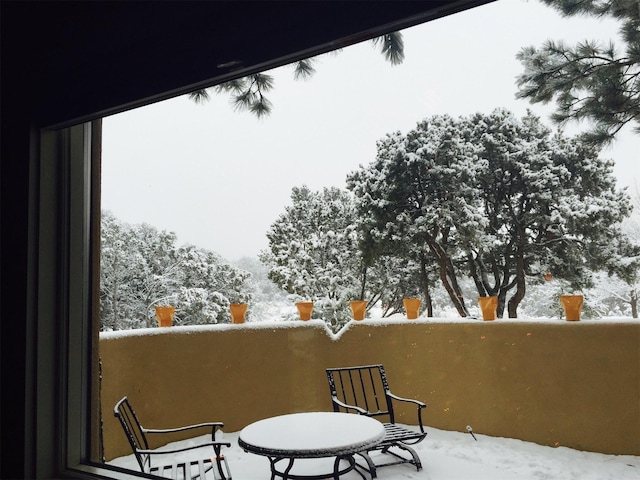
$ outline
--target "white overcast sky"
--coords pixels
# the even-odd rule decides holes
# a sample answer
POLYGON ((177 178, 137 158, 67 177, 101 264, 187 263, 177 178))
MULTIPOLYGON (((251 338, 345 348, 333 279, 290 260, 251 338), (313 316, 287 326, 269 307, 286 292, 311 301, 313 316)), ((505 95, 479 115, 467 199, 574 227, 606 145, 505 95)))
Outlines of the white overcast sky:
MULTIPOLYGON (((331 186, 344 187, 347 174, 375 159, 377 141, 393 131, 409 132, 420 120, 436 114, 465 115, 505 107, 521 117, 528 107, 547 121, 551 106, 530 105, 527 100, 515 100, 515 78, 523 69, 515 57, 522 46, 540 45, 547 39, 562 39, 571 43, 586 39, 616 40, 618 23, 586 18, 564 19, 554 10, 537 1, 503 0, 404 30, 405 62, 392 67, 369 41, 319 58, 313 79, 294 82, 291 66, 273 70, 276 86, 268 97, 273 102, 273 113, 262 121, 245 112, 234 112, 226 96, 214 96, 210 102, 198 106, 184 96, 103 119, 102 207, 128 223, 146 223, 177 233, 179 244, 188 243, 214 251, 229 260, 255 256, 268 246, 265 233, 289 203, 291 187, 305 185, 315 190, 331 186)), ((640 186, 640 137, 627 127, 603 156, 616 160, 615 172, 621 186, 640 186)), ((581 127, 566 128, 566 132, 574 135, 581 127)))

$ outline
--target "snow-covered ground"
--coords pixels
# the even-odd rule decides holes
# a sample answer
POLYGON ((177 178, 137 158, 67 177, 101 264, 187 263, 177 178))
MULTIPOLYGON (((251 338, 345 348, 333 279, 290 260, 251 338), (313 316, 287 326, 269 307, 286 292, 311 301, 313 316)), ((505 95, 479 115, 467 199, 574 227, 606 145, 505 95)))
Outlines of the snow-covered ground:
MULTIPOLYGON (((423 463, 423 470, 418 472, 412 465, 401 465, 378 469, 378 478, 392 480, 416 479, 427 480, 612 480, 640 479, 640 457, 627 455, 608 455, 575 450, 564 447, 553 448, 519 440, 490 437, 474 432, 477 441, 470 434, 440 430, 429 427, 426 439, 415 447, 423 463)), ((270 477, 268 458, 244 452, 238 445, 239 432, 221 433, 218 440, 232 443, 231 447, 224 449, 234 480, 262 480, 270 477)), ((297 460, 294 469, 299 468, 298 473, 324 473, 332 470, 332 459, 297 460)), ((135 470, 139 470, 133 455, 114 459, 110 464, 135 470)), ((210 437, 203 436, 164 447, 207 441, 210 437)), ((210 450, 196 451, 187 454, 196 458, 205 458, 210 455, 210 450)), ((361 477, 352 472, 341 477, 345 480, 354 480, 361 477)))

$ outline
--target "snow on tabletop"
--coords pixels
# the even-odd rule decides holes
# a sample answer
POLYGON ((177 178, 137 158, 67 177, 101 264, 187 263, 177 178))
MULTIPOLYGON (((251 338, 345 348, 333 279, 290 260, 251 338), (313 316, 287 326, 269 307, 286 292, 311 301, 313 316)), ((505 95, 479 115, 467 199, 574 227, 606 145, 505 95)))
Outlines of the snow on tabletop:
POLYGON ((248 445, 262 449, 283 452, 312 453, 338 453, 351 448, 369 445, 378 441, 384 437, 384 427, 379 421, 363 416, 345 413, 327 412, 308 412, 285 415, 264 419, 251 424, 243 429, 240 434, 240 439, 248 445))

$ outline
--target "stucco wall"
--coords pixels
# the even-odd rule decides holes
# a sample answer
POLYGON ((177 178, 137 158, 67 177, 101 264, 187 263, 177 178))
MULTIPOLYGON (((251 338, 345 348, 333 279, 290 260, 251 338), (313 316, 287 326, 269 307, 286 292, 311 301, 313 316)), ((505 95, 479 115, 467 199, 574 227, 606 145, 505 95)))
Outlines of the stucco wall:
MULTIPOLYGON (((131 452, 113 412, 114 403, 127 394, 143 425, 152 429, 209 421, 224 421, 226 432, 237 431, 255 420, 285 413, 332 410, 324 368, 383 362, 393 393, 427 402, 424 420, 427 425, 442 429, 463 431, 469 423, 478 433, 527 440, 546 445, 617 454, 640 454, 640 322, 583 321, 579 322, 546 321, 447 322, 370 320, 352 323, 335 338, 320 321, 273 324, 257 324, 159 328, 101 335, 100 343, 104 452, 107 460, 131 452)), ((415 424, 415 410, 399 410, 399 422, 415 424)))

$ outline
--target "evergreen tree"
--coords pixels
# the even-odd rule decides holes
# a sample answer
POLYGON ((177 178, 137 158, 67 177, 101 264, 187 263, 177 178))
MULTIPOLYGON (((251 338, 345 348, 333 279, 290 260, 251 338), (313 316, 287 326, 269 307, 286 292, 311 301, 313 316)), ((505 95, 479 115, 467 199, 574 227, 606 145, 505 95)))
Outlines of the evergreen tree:
POLYGON ((292 188, 291 203, 272 225, 267 235, 269 247, 260 254, 260 260, 267 266, 269 279, 292 296, 295 301, 314 301, 313 317, 323 319, 335 332, 353 318, 348 301, 366 299, 368 311, 376 304, 383 304, 383 315, 389 315, 402 310, 402 298, 410 292, 414 297, 416 284, 411 276, 416 269, 404 259, 389 254, 367 263, 359 250, 361 239, 358 228, 359 221, 353 197, 350 193, 333 187, 315 193, 305 186, 292 188))
POLYGON ((176 236, 173 232, 161 231, 147 224, 131 225, 120 221, 108 212, 103 212, 101 222, 101 255, 100 294, 101 326, 102 330, 116 330, 156 326, 154 305, 171 304, 176 306, 175 325, 186 325, 230 322, 229 303, 251 300, 246 285, 249 274, 224 262, 222 258, 212 252, 189 245, 181 247, 176 247, 176 236))
POLYGON ((138 260, 139 269, 130 272, 135 280, 135 288, 133 294, 137 300, 137 306, 134 318, 144 319, 146 328, 156 325, 156 321, 153 306, 175 300, 175 293, 180 284, 178 279, 179 263, 176 254, 176 245, 177 237, 174 232, 160 231, 151 225, 143 223, 128 226, 130 234, 129 248, 138 260))
POLYGON ((246 287, 250 274, 228 264, 218 255, 210 251, 190 245, 186 245, 177 249, 178 268, 176 275, 179 287, 175 296, 177 307, 176 315, 178 324, 204 324, 229 323, 230 319, 229 303, 248 303, 252 296, 246 287))
POLYGON ((137 274, 146 267, 141 255, 137 255, 132 239, 133 235, 130 229, 119 221, 109 212, 103 212, 101 218, 100 301, 101 321, 102 329, 116 330, 139 327, 138 323, 132 323, 131 319, 138 318, 142 320, 146 315, 139 317, 137 310, 138 305, 136 284, 138 283, 137 274))
POLYGON ((620 223, 630 212, 628 195, 616 189, 610 161, 599 159, 600 149, 581 138, 569 138, 553 133, 531 114, 519 120, 507 111, 498 109, 489 115, 478 114, 455 120, 447 116, 435 116, 421 122, 405 136, 396 133, 379 142, 376 161, 349 176, 348 186, 355 194, 361 218, 363 256, 368 260, 393 252, 408 261, 420 258, 436 266, 443 285, 461 317, 468 314, 458 277, 469 275, 474 281, 479 296, 498 295, 500 316, 507 305, 509 317, 516 317, 518 306, 525 296, 527 280, 539 279, 545 270, 566 281, 568 288, 583 289, 590 286, 591 269, 623 274, 631 270, 630 259, 633 253, 620 230, 620 223))
POLYGON ((351 319, 348 302, 360 298, 362 282, 362 263, 358 252, 355 210, 350 195, 334 187, 324 189, 320 192, 313 192, 306 186, 292 188, 291 203, 272 225, 267 234, 269 249, 260 253, 260 259, 269 269, 268 278, 299 301, 314 301, 314 318, 322 318, 335 329, 340 328, 351 319))
POLYGON ((620 34, 624 44, 623 51, 618 51, 613 43, 603 45, 595 41, 586 40, 572 47, 560 41, 549 40, 541 48, 531 47, 522 48, 517 57, 524 66, 524 72, 518 76, 517 82, 519 87, 518 98, 528 98, 532 103, 556 101, 556 110, 552 117, 556 122, 563 123, 570 120, 590 119, 596 127, 586 136, 587 141, 599 143, 611 141, 617 132, 625 125, 629 123, 635 126, 636 131, 640 131, 640 10, 637 0, 541 0, 545 3, 559 10, 564 16, 584 15, 613 17, 621 22, 620 34))
POLYGON ((518 306, 526 294, 526 278, 550 270, 555 276, 565 278, 573 289, 582 289, 589 286, 589 270, 603 268, 603 262, 612 252, 621 250, 614 240, 607 242, 606 236, 619 237, 619 222, 629 214, 628 196, 616 190, 611 161, 599 159, 600 148, 584 142, 582 138, 568 138, 553 133, 530 113, 521 120, 504 110, 497 110, 487 116, 478 114, 470 118, 474 131, 470 140, 479 146, 478 156, 482 166, 478 179, 488 223, 486 233, 492 240, 490 248, 470 253, 471 274, 481 294, 498 295, 500 315, 508 292, 514 290, 508 302, 509 317, 516 317, 518 306))
POLYGON ((367 284, 372 292, 377 292, 377 296, 371 299, 372 303, 380 302, 382 318, 399 313, 404 313, 403 298, 420 298, 424 300, 421 311, 426 312, 427 317, 433 317, 433 308, 430 276, 434 270, 430 264, 417 262, 411 259, 404 258, 397 255, 383 255, 377 258, 373 264, 368 269, 368 277, 367 284), (424 267, 429 269, 429 274, 421 269, 424 267))
MULTIPOLYGON (((461 316, 468 316, 468 311, 458 279, 465 246, 486 220, 480 214, 479 194, 472 181, 476 167, 474 153, 469 144, 461 141, 457 122, 448 115, 432 117, 419 123, 416 128, 405 136, 395 133, 378 142, 376 160, 348 176, 347 186, 356 196, 363 238, 361 246, 365 258, 370 262, 383 255, 400 253, 406 260, 412 260, 416 265, 427 264, 427 257, 436 264, 439 278, 447 292, 451 301, 461 316)), ((425 269, 420 268, 421 285, 429 285, 425 269)))

